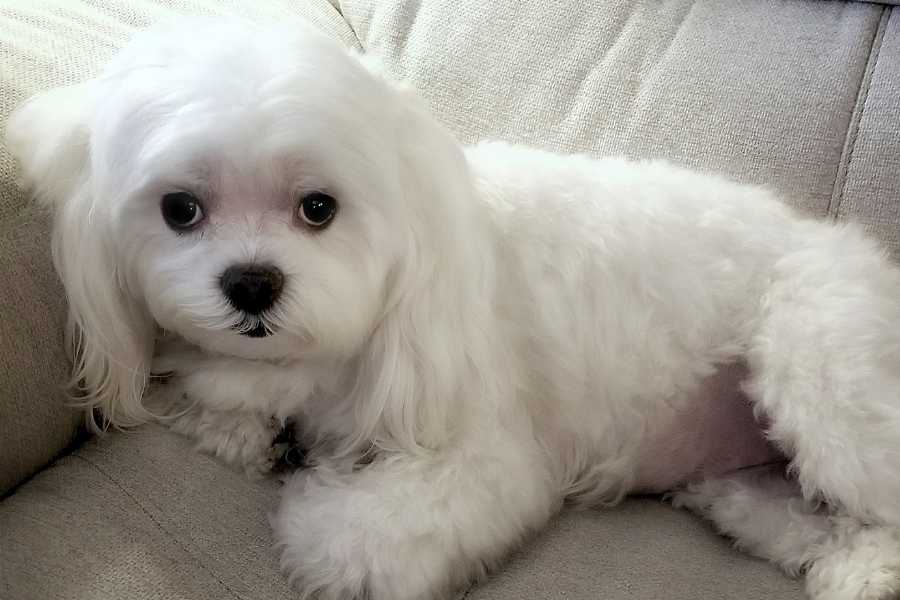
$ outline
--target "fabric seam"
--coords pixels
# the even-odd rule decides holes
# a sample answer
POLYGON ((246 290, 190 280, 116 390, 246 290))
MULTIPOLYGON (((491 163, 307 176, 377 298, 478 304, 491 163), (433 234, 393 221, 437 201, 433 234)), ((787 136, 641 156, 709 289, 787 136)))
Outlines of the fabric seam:
POLYGON ((138 500, 135 496, 104 470, 92 461, 79 454, 71 454, 76 458, 82 460, 106 478, 131 500, 150 520, 156 527, 177 545, 183 552, 197 563, 201 568, 207 572, 227 591, 235 598, 239 600, 246 600, 232 589, 215 573, 190 551, 188 547, 169 532, 163 526, 138 500))
POLYGON ((356 41, 358 48, 364 53, 366 52, 366 48, 364 47, 358 34, 352 23, 345 17, 341 0, 337 0, 337 3, 331 3, 336 12, 347 25, 348 28, 352 33, 356 41))
POLYGON ((871 83, 877 65, 883 39, 892 10, 889 6, 883 6, 877 27, 872 39, 863 73, 848 125, 831 195, 826 214, 834 221, 839 219, 854 151, 858 139, 861 121, 865 112, 871 83))

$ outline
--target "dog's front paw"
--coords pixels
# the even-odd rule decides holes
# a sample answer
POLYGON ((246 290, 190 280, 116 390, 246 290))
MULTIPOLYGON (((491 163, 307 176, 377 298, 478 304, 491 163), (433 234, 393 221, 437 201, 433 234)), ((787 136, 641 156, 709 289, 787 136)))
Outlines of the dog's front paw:
POLYGON ((147 401, 149 408, 160 416, 162 421, 173 430, 192 439, 197 450, 212 455, 255 479, 269 473, 283 458, 285 447, 275 442, 282 429, 282 423, 276 419, 252 411, 232 410, 218 410, 209 408, 201 401, 192 397, 186 385, 186 377, 175 377, 155 387, 147 401))
POLYGON ((355 459, 336 459, 336 464, 322 464, 323 456, 314 454, 311 467, 294 473, 283 488, 281 505, 272 525, 282 551, 282 566, 304 596, 327 600, 441 600, 479 579, 530 532, 545 524, 561 503, 548 472, 537 459, 538 446, 499 444, 501 451, 492 453, 494 447, 458 450, 450 447, 439 455, 410 455, 385 451, 373 455, 364 467, 355 459))
POLYGON ((374 489, 364 490, 341 484, 330 487, 322 486, 309 471, 301 471, 286 485, 282 505, 273 523, 281 552, 281 566, 302 598, 314 598, 318 600, 436 600, 448 597, 453 588, 453 574, 472 572, 466 565, 454 564, 454 555, 458 550, 457 544, 412 506, 406 505, 388 491, 374 489))
POLYGON ((254 413, 227 411, 201 411, 200 421, 193 430, 197 449, 213 455, 231 465, 240 468, 249 478, 259 478, 271 472, 280 459, 282 451, 273 443, 280 429, 280 425, 276 420, 254 413))

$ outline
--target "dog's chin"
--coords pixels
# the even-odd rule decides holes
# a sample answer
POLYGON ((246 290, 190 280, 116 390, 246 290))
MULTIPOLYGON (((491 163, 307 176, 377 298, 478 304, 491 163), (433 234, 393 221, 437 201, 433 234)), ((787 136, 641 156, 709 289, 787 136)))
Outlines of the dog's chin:
POLYGON ((278 361, 299 359, 303 348, 302 340, 289 332, 276 330, 252 323, 252 326, 236 327, 228 329, 206 330, 194 329, 177 332, 186 340, 211 353, 249 360, 261 360, 278 361))

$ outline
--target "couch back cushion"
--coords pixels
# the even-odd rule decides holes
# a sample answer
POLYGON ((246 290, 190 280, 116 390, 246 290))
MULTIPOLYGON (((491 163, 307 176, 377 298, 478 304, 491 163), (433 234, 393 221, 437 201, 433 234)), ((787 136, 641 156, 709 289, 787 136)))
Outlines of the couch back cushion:
POLYGON ((900 257, 900 170, 895 167, 900 151, 900 123, 897 87, 900 82, 900 59, 893 48, 900 23, 900 10, 875 3, 761 0, 743 2, 616 0, 590 6, 561 0, 461 0, 454 2, 339 0, 339 7, 367 51, 381 57, 389 71, 407 80, 424 95, 440 118, 468 142, 492 137, 569 152, 667 159, 692 167, 775 188, 791 203, 813 215, 835 217, 849 212, 879 234, 900 257), (863 124, 865 159, 856 166, 855 173, 877 173, 878 183, 846 179, 859 123, 863 124), (869 105, 880 114, 861 118, 867 89, 878 98, 869 105), (853 192, 853 201, 842 203, 843 192, 853 192), (873 168, 873 161, 894 161, 873 168))

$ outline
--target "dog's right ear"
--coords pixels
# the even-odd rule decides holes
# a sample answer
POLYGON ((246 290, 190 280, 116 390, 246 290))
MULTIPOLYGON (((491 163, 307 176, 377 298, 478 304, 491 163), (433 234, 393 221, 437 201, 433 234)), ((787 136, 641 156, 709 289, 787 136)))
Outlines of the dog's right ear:
POLYGON ((12 114, 8 122, 6 133, 6 145, 20 164, 24 185, 30 188, 38 200, 44 204, 57 209, 86 175, 89 156, 89 133, 88 124, 93 111, 95 86, 92 81, 54 89, 35 95, 12 114))
POLYGON ((54 265, 65 287, 69 306, 68 339, 74 366, 71 385, 77 400, 86 410, 88 424, 95 430, 105 429, 107 425, 126 426, 142 423, 152 417, 141 404, 152 358, 154 334, 153 322, 147 313, 126 291, 118 252, 112 237, 115 227, 108 202, 95 196, 90 146, 97 88, 94 82, 56 89, 35 96, 12 115, 7 130, 7 144, 20 163, 25 183, 41 203, 54 210, 52 248, 54 265))

